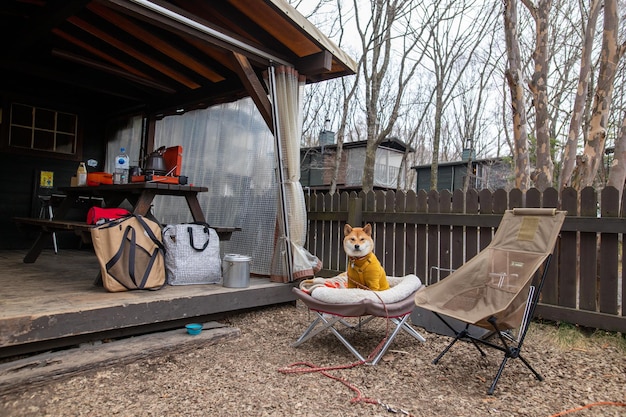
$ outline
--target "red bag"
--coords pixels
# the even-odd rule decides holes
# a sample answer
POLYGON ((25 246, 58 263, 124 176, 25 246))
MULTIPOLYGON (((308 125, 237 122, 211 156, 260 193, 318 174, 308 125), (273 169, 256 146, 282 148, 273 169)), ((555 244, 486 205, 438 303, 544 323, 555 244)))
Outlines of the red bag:
POLYGON ((128 210, 121 208, 103 208, 95 206, 90 208, 87 214, 87 224, 101 224, 117 219, 129 216, 131 214, 128 210))

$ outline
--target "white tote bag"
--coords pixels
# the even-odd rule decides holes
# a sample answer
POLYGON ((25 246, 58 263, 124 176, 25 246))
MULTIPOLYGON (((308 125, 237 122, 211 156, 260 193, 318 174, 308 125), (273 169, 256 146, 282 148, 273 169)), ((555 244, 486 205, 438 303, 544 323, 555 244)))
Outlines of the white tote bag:
POLYGON ((219 283, 221 279, 221 264, 219 238, 215 230, 206 223, 196 222, 164 226, 163 232, 163 243, 166 249, 165 262, 167 277, 167 283, 171 285, 208 284, 219 283))

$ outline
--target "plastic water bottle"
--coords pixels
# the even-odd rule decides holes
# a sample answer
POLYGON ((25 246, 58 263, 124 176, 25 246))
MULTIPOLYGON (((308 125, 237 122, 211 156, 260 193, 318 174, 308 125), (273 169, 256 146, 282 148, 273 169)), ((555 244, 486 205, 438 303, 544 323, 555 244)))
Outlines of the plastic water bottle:
POLYGON ((79 166, 77 170, 77 186, 83 186, 87 185, 87 171, 86 166, 84 162, 80 162, 79 166))
POLYGON ((116 156, 115 163, 115 168, 113 180, 114 184, 127 184, 128 182, 130 165, 129 160, 129 156, 125 152, 125 148, 120 148, 120 154, 116 156))

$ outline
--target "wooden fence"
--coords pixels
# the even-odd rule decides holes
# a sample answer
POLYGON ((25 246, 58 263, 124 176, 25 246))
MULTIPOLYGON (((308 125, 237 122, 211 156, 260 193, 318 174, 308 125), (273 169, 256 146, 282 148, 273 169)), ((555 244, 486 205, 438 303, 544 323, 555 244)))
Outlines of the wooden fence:
POLYGON ((585 188, 581 192, 568 188, 560 196, 553 187, 542 193, 535 189, 523 193, 519 190, 478 191, 474 190, 449 192, 378 191, 369 193, 313 194, 306 197, 309 221, 306 248, 322 260, 324 269, 332 271, 342 271, 346 269, 347 260, 342 248, 343 227, 347 222, 354 226, 370 223, 374 226, 375 252, 389 275, 398 276, 414 273, 428 284, 446 276, 431 276, 432 266, 456 269, 489 244, 505 210, 520 207, 554 207, 568 212, 558 241, 537 312, 538 316, 548 320, 561 321, 583 326, 626 333, 626 309, 623 298, 626 288, 624 277, 623 237, 626 232, 626 217, 620 212, 619 193, 615 188, 608 187, 598 193, 592 188, 585 188))

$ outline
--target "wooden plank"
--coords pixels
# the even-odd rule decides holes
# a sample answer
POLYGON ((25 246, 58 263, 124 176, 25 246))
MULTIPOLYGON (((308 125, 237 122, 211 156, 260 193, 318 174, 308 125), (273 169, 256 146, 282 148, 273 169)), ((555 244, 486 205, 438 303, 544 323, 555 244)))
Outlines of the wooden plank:
POLYGON ((508 194, 504 189, 500 189, 493 192, 492 207, 492 212, 495 214, 504 214, 508 207, 508 194))
MULTIPOLYGON (((493 210, 493 200, 491 190, 485 189, 479 192, 480 213, 492 214, 493 210)), ((485 249, 489 244, 492 240, 495 229, 487 227, 481 227, 479 230, 479 250, 481 251, 485 249)))
POLYGON ((586 327, 602 329, 614 332, 626 333, 626 317, 607 314, 563 307, 539 304, 536 311, 535 316, 543 319, 555 321, 560 321, 568 323, 575 323, 586 327))
MULTIPOLYGON (((551 300, 553 304, 558 297, 558 273, 560 262, 559 240, 557 243, 553 251, 550 266, 548 269, 541 296, 541 299, 545 301, 551 300)), ((543 200, 542 207, 558 207, 559 199, 558 192, 553 188, 547 188, 543 194, 543 200)))
POLYGON ((87 7, 91 11, 125 31, 136 38, 149 45, 205 78, 215 83, 225 80, 224 76, 209 68, 203 63, 199 61, 194 57, 186 53, 179 48, 169 43, 164 39, 136 24, 131 20, 117 13, 111 9, 92 1, 87 7))
MULTIPOLYGON (((417 223, 417 241, 416 250, 418 255, 417 258, 417 264, 416 275, 422 278, 423 282, 430 284, 429 276, 429 272, 427 268, 427 260, 425 255, 427 246, 427 225, 423 222, 417 223)), ((420 190, 417 194, 417 201, 415 218, 418 219, 423 216, 423 214, 427 212, 428 208, 427 201, 427 194, 424 190, 420 190)))
MULTIPOLYGON (((585 310, 596 311, 597 295, 597 233, 580 232, 580 253, 578 258, 580 261, 580 276, 579 291, 580 295, 579 308, 585 310)), ((584 216, 596 216, 597 208, 596 191, 591 187, 585 187, 580 194, 580 214, 584 216)))
POLYGON ((139 360, 171 353, 181 353, 204 346, 216 344, 239 337, 241 333, 239 329, 215 322, 209 322, 203 324, 203 329, 200 334, 193 336, 187 334, 185 329, 181 329, 144 335, 95 345, 90 345, 52 353, 47 353, 0 364, 0 395, 23 390, 47 384, 52 380, 56 381, 106 366, 132 363, 139 360))
MULTIPOLYGON (((449 270, 452 268, 451 253, 451 248, 452 230, 450 226, 442 225, 439 230, 440 242, 439 246, 440 248, 440 259, 439 266, 444 269, 449 270)), ((449 214, 452 209, 452 195, 447 189, 440 192, 440 206, 439 208, 441 213, 449 214)), ((440 277, 442 278, 450 274, 448 272, 440 277)))
MULTIPOLYGON (((457 225, 452 227, 452 246, 451 269, 457 269, 465 262, 463 249, 464 247, 464 226, 457 225)), ((465 201, 463 191, 456 189, 453 194, 452 205, 451 212, 460 214, 463 213, 465 206, 465 201)))
POLYGON ((67 21, 86 32, 116 48, 176 81, 190 89, 195 90, 202 86, 188 77, 171 68, 157 60, 152 58, 133 48, 126 43, 116 38, 85 21, 75 16, 71 16, 67 21))
MULTIPOLYGON (((405 240, 406 238, 405 223, 392 223, 394 226, 393 230, 394 234, 391 245, 393 249, 393 276, 405 276, 405 263, 406 245, 405 240)), ((402 191, 395 191, 395 199, 394 210, 397 212, 405 212, 406 198, 406 194, 402 191)))
MULTIPOLYGON (((618 291, 618 233, 603 233, 600 237, 599 287, 599 311, 603 313, 618 314, 618 303, 617 299, 618 291)), ((613 187, 605 187, 601 192, 601 215, 603 218, 608 217, 619 217, 619 193, 617 189, 613 187)))
POLYGON ((509 192, 509 209, 511 209, 521 207, 525 207, 524 204, 524 195, 521 190, 517 189, 514 189, 509 192))
MULTIPOLYGON (((313 227, 315 228, 314 233, 314 237, 315 241, 313 246, 311 246, 316 256, 322 260, 322 262, 327 269, 328 265, 324 258, 324 221, 316 221, 313 227)), ((315 212, 319 213, 324 211, 324 194, 313 194, 315 212)), ((309 219, 312 217, 309 215, 309 219)))
MULTIPOLYGON (((417 259, 418 255, 417 240, 417 227, 413 224, 409 223, 405 223, 405 270, 404 268, 405 274, 412 273, 417 275, 417 259)), ((406 194, 405 205, 405 213, 415 213, 417 210, 417 194, 412 189, 406 194)), ((423 276, 420 276, 423 282, 426 282, 423 276)))
MULTIPOLYGON (((332 222, 324 222, 323 227, 323 250, 321 253, 322 258, 326 260, 325 262, 328 269, 334 269, 331 262, 332 256, 332 237, 333 239, 332 230, 332 222)), ((323 194, 323 203, 324 211, 332 212, 332 196, 329 194, 323 194)))
MULTIPOLYGON (((427 266, 429 273, 432 267, 440 267, 440 258, 439 235, 439 226, 435 224, 429 224, 427 231, 427 266)), ((429 213, 440 213, 439 202, 439 193, 435 190, 430 190, 428 194, 427 204, 429 213)), ((437 282, 438 278, 433 276, 434 282, 431 283, 437 282)))
MULTIPOLYGON (((338 239, 340 243, 339 247, 340 249, 340 253, 338 265, 337 269, 341 271, 347 270, 347 256, 344 251, 342 243, 343 235, 343 229, 346 223, 347 222, 340 219, 338 223, 338 228, 339 228, 337 232, 339 236, 338 239)), ((352 202, 359 205, 358 210, 359 213, 362 213, 362 201, 355 198, 357 197, 351 198, 348 192, 342 192, 340 196, 340 209, 344 209, 348 210, 348 208, 352 202)))
MULTIPOLYGON (((385 250, 385 222, 381 221, 373 223, 374 248, 374 252, 377 256, 384 267, 387 260, 385 250)), ((381 190, 374 191, 375 199, 375 204, 374 211, 379 212, 385 212, 385 207, 386 199, 385 192, 381 190)))
MULTIPOLYGON (((384 252, 381 253, 382 259, 379 258, 383 264, 385 270, 388 275, 396 276, 395 271, 395 250, 394 246, 395 240, 395 228, 402 223, 390 222, 384 222, 382 225, 384 229, 384 252)), ((390 191, 384 193, 384 205, 383 212, 395 213, 396 209, 396 192, 390 191)))
MULTIPOLYGON (((564 262, 559 264, 559 272, 557 282, 557 291, 554 298, 551 292, 542 301, 548 304, 562 305, 563 307, 575 308, 577 303, 578 263, 579 265, 578 246, 578 233, 574 231, 561 231, 561 237, 559 242, 560 248, 560 259, 576 260, 572 262, 564 262)), ((578 213, 578 193, 575 189, 570 187, 563 190, 561 201, 561 208, 567 211, 569 216, 576 216, 578 213)))
MULTIPOLYGON (((466 248, 465 259, 468 260, 474 257, 478 252, 478 231, 476 227, 472 226, 467 226, 465 230, 466 232, 466 248)), ((475 215, 477 214, 479 209, 478 200, 478 193, 472 189, 467 192, 465 204, 465 210, 466 214, 475 215)))
POLYGON ((526 202, 524 206, 528 208, 540 208, 541 206, 541 194, 539 190, 535 188, 532 188, 527 191, 526 196, 526 202))

